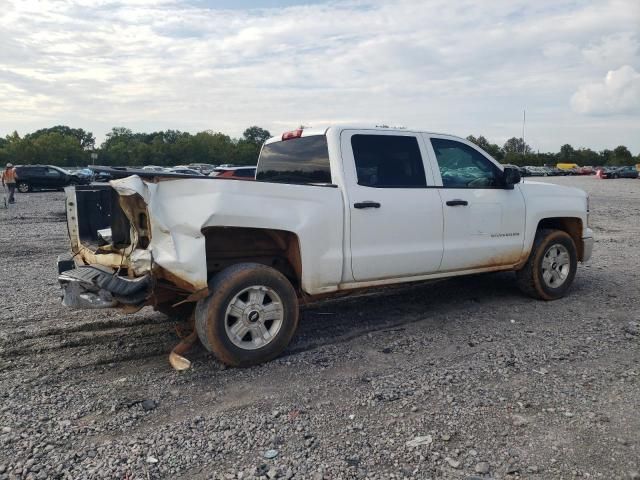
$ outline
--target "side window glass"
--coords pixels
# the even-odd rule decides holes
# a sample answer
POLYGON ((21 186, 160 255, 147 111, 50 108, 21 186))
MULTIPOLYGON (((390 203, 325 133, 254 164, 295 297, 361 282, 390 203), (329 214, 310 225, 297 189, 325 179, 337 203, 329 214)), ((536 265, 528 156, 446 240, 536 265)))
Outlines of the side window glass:
POLYGON ((60 172, 56 170, 51 168, 47 168, 46 171, 46 175, 53 178, 54 177, 59 177, 61 176, 60 172))
POLYGON ((499 168, 476 150, 460 142, 444 139, 431 138, 431 143, 435 152, 444 187, 453 188, 488 188, 501 186, 501 173, 499 168))
POLYGON ((240 177, 245 177, 250 178, 255 176, 255 170, 251 169, 240 169, 235 172, 235 176, 240 177))
POLYGON ((351 141, 359 185, 380 188, 426 188, 426 180, 423 162, 418 143, 417 138, 411 136, 373 135, 357 134, 352 136, 351 141))

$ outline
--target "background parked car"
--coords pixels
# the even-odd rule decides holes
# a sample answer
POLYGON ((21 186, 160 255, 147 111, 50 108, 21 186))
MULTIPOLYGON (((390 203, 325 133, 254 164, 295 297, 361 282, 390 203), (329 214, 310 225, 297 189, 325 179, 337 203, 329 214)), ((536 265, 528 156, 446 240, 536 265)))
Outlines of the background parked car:
POLYGON ((616 167, 600 167, 599 169, 601 178, 608 179, 614 178, 618 178, 619 175, 617 173, 618 168, 616 167))
POLYGON ((94 174, 93 180, 94 182, 105 183, 113 179, 112 175, 110 173, 102 171, 95 171, 94 174))
POLYGON ((176 173, 186 175, 199 176, 203 176, 201 175, 203 174, 196 170, 189 168, 181 166, 177 166, 179 167, 174 167, 169 169, 168 172, 172 173, 176 173))
POLYGON ((545 167, 535 166, 527 166, 523 168, 525 168, 527 172, 527 176, 549 176, 549 171, 544 168, 545 167))
POLYGON ((613 173, 614 177, 612 178, 639 178, 639 173, 635 166, 623 166, 625 167, 620 167, 616 169, 613 173))
POLYGON ((590 175, 594 173, 595 173, 593 167, 589 166, 583 166, 581 167, 577 167, 578 174, 581 175, 590 175))
POLYGON ((228 178, 246 180, 255 180, 256 166, 229 166, 227 167, 219 167, 215 168, 213 172, 208 176, 213 176, 217 178, 228 178))
POLYGON ((204 175, 209 175, 217 166, 215 165, 203 163, 192 163, 188 165, 188 168, 190 168, 198 171, 204 175))
POLYGON ((550 167, 545 167, 548 171, 550 175, 555 176, 565 176, 569 174, 564 170, 557 167, 552 166, 550 167))
POLYGON ((83 175, 75 174, 56 166, 46 165, 21 165, 16 167, 17 181, 17 188, 19 192, 24 193, 36 190, 58 190, 70 185, 85 185, 91 183, 91 179, 83 175))
POLYGON ((88 168, 82 168, 72 173, 79 176, 84 178, 90 181, 94 178, 95 174, 93 170, 87 167, 88 168))

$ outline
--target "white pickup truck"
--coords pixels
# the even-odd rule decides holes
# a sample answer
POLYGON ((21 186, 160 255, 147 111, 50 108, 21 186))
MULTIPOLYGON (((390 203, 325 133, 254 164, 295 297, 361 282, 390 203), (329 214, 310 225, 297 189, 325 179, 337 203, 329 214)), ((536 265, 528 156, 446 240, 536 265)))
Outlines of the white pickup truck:
MULTIPOLYGON (((333 126, 322 130, 297 130, 267 141, 261 150, 255 181, 208 178, 172 178, 132 176, 106 184, 67 188, 67 215, 73 257, 58 259, 65 304, 77 308, 119 307, 132 312, 148 304, 166 313, 179 312, 191 317, 195 327, 187 345, 198 339, 225 364, 245 367, 272 359, 286 348, 298 324, 298 301, 358 289, 462 275, 505 270, 514 270, 517 283, 527 295, 550 301, 564 296, 575 277, 578 262, 590 259, 594 238, 588 226, 589 198, 579 189, 521 180, 518 169, 502 166, 474 144, 454 136, 388 127, 333 126)), ((187 346, 184 341, 174 352, 173 365, 178 365, 187 346)))

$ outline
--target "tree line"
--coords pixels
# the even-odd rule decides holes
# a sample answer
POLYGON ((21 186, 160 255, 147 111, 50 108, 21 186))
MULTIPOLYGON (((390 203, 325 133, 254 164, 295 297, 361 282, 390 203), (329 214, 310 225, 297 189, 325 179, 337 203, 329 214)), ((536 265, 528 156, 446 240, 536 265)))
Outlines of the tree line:
POLYGON ((640 163, 640 153, 634 157, 626 146, 618 146, 612 150, 606 149, 597 151, 587 148, 575 148, 569 144, 564 144, 557 153, 548 152, 544 153, 536 152, 520 138, 513 137, 506 141, 502 147, 489 141, 483 136, 476 137, 470 134, 466 139, 479 146, 503 164, 511 164, 521 166, 534 166, 555 165, 559 163, 573 163, 583 166, 619 166, 640 163))
POLYGON ((0 162, 18 164, 45 164, 65 167, 86 166, 92 163, 91 153, 98 154, 94 164, 113 166, 142 166, 147 165, 170 166, 193 163, 256 165, 261 145, 271 136, 270 132, 257 126, 248 127, 238 140, 220 132, 204 131, 194 134, 177 130, 170 130, 147 133, 139 133, 123 127, 115 127, 107 134, 104 142, 97 148, 94 135, 82 129, 76 129, 65 126, 56 126, 27 134, 23 138, 16 132, 0 139, 0 162))
MULTIPOLYGON (((91 153, 97 154, 96 164, 115 166, 140 166, 149 165, 170 166, 193 163, 256 165, 261 146, 271 135, 269 131, 257 126, 248 127, 240 138, 233 138, 223 133, 208 130, 193 134, 176 130, 170 130, 147 133, 134 132, 130 129, 116 126, 107 134, 104 142, 98 148, 93 134, 80 128, 71 128, 67 126, 54 126, 21 136, 16 131, 0 140, 0 163, 27 164, 45 164, 70 167, 91 165, 91 153)), ((611 150, 594 151, 588 148, 575 148, 568 144, 563 145, 558 152, 537 153, 520 138, 513 137, 506 141, 503 146, 490 142, 483 136, 470 135, 466 138, 485 150, 497 160, 507 164, 539 166, 560 163, 574 163, 583 166, 629 165, 640 162, 640 153, 634 157, 627 147, 619 146, 611 150)))

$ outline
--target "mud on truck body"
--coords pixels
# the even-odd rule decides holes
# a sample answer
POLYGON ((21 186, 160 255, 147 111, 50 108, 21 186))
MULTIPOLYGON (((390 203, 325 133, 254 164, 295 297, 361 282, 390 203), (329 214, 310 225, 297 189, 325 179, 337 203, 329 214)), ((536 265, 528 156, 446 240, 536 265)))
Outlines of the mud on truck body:
POLYGON ((322 130, 298 130, 267 141, 260 154, 255 182, 210 177, 184 178, 136 175, 99 185, 66 188, 66 208, 72 255, 58 259, 59 279, 64 292, 63 303, 74 308, 119 308, 128 313, 146 306, 190 319, 194 331, 173 350, 170 360, 175 369, 188 368, 189 362, 182 355, 197 339, 222 362, 234 366, 249 366, 272 359, 285 349, 298 325, 298 301, 399 283, 502 270, 515 270, 518 285, 526 294, 549 301, 564 296, 575 277, 578 262, 589 260, 594 239, 588 225, 588 197, 582 190, 534 182, 521 183, 518 170, 502 166, 477 147, 458 137, 394 128, 337 126, 322 130))

